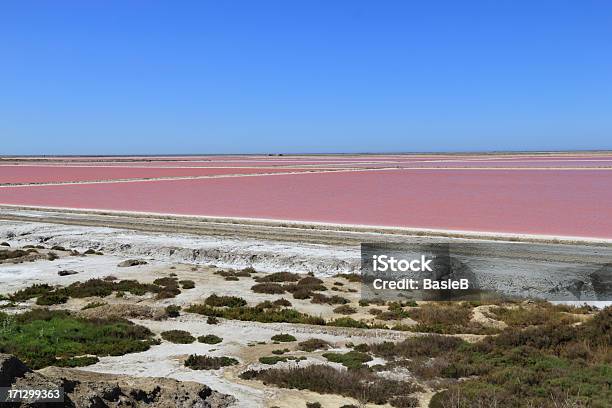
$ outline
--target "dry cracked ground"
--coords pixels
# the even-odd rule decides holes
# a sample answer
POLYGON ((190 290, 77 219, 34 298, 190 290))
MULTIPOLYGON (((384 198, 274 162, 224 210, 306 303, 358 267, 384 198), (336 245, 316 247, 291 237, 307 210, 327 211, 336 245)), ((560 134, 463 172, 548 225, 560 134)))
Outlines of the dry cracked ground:
POLYGON ((252 267, 220 267, 196 260, 177 262, 152 255, 135 257, 119 248, 64 246, 37 236, 19 235, 7 227, 0 234, 0 386, 65 387, 66 406, 87 407, 143 406, 158 407, 325 407, 607 407, 612 399, 612 310, 525 301, 501 302, 365 302, 360 299, 360 277, 354 274, 320 275, 279 270, 262 272, 252 267))

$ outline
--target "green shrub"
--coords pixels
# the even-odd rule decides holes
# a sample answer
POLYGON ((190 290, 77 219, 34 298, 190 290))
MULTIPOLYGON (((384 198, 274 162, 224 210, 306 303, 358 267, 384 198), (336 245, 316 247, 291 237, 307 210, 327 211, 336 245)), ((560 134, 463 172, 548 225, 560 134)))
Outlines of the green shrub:
POLYGON ((325 321, 321 318, 308 315, 289 308, 281 309, 266 309, 255 307, 216 308, 204 305, 192 305, 186 310, 189 312, 235 320, 250 321, 255 321, 263 323, 285 322, 290 323, 297 323, 319 325, 325 324, 325 321))
POLYGON ((217 344, 222 342, 223 340, 222 338, 211 334, 212 335, 207 335, 198 337, 198 341, 201 343, 210 344, 217 344))
POLYGON ((301 300, 310 298, 313 294, 314 293, 310 290, 306 288, 303 288, 293 291, 293 297, 296 299, 301 300))
POLYGON ((205 300, 205 304, 210 306, 219 307, 230 307, 232 308, 245 306, 248 303, 243 298, 232 296, 219 296, 215 294, 212 294, 205 300))
POLYGON ((168 331, 161 332, 161 337, 165 340, 174 343, 181 344, 185 344, 194 343, 195 339, 189 332, 181 330, 172 330, 168 331))
POLYGON ((54 288, 47 284, 35 284, 27 288, 20 290, 9 296, 12 301, 19 302, 23 302, 32 298, 34 298, 44 294, 46 294, 54 290, 54 288))
POLYGON ((180 316, 181 306, 175 305, 168 305, 167 307, 166 305, 165 312, 166 316, 173 318, 180 316))
POLYGON ((7 315, 0 312, 0 321, 3 322, 0 332, 0 352, 15 355, 32 369, 38 369, 51 365, 61 364, 57 359, 66 360, 74 357, 86 355, 106 356, 110 355, 117 356, 135 352, 141 352, 147 350, 153 342, 153 334, 145 327, 136 325, 124 319, 87 319, 75 316, 65 311, 50 311, 46 309, 36 309, 17 315, 7 315))
POLYGON ((88 303, 84 306, 83 306, 81 310, 85 310, 99 307, 103 306, 107 304, 106 302, 92 302, 88 303))
POLYGON ((256 293, 277 294, 281 294, 285 293, 285 289, 280 284, 276 283, 258 283, 251 287, 251 290, 256 293))
POLYGON ((281 342, 292 342, 298 340, 293 336, 289 334, 283 333, 282 334, 278 334, 271 337, 271 340, 281 342))
POLYGON ((95 364, 99 362, 99 358, 95 356, 83 356, 79 357, 74 357, 66 359, 62 359, 58 360, 54 365, 62 367, 80 367, 95 364))
POLYGON ((333 312, 338 314, 342 314, 347 315, 354 314, 358 311, 356 309, 348 305, 343 305, 334 309, 333 312))
POLYGON ((257 379, 267 384, 272 384, 282 388, 295 389, 301 390, 306 389, 314 392, 328 394, 336 394, 357 399, 369 403, 383 405, 396 395, 404 395, 420 391, 420 387, 411 382, 391 380, 380 377, 366 369, 341 370, 325 365, 311 365, 303 367, 275 368, 260 371, 250 370, 241 373, 240 378, 247 380, 257 379))
POLYGON ((307 358, 303 356, 285 356, 281 357, 277 356, 272 356, 268 357, 262 357, 258 360, 264 364, 268 364, 272 365, 277 363, 278 362, 295 361, 297 362, 306 360, 307 358))
POLYGON ((195 282, 192 280, 183 280, 179 281, 180 286, 181 284, 182 289, 186 289, 186 290, 195 288, 195 282))
POLYGON ((260 283, 271 282, 296 282, 300 280, 301 276, 302 275, 294 273, 286 272, 276 272, 278 273, 273 273, 263 276, 255 278, 255 281, 260 283))
POLYGON ((67 295, 61 291, 56 291, 42 294, 37 298, 36 303, 38 305, 46 306, 66 303, 69 299, 67 295))
POLYGON ((274 306, 285 307, 291 307, 292 305, 292 303, 286 299, 282 298, 275 300, 273 303, 274 306))
POLYGON ((361 328, 369 328, 368 324, 364 322, 360 321, 347 317, 343 317, 331 321, 327 323, 327 325, 332 326, 344 327, 361 328))
POLYGON ((305 341, 298 343, 298 349, 303 351, 312 352, 316 350, 325 350, 330 347, 329 343, 321 339, 312 338, 305 341))
POLYGON ((185 366, 195 370, 215 370, 224 367, 239 364, 238 360, 228 357, 212 357, 194 354, 189 356, 186 360, 184 364, 185 366))
POLYGON ((341 353, 324 353, 323 355, 327 360, 341 364, 348 368, 354 369, 363 367, 364 363, 372 360, 372 357, 368 354, 356 351, 355 350, 343 354, 341 353))

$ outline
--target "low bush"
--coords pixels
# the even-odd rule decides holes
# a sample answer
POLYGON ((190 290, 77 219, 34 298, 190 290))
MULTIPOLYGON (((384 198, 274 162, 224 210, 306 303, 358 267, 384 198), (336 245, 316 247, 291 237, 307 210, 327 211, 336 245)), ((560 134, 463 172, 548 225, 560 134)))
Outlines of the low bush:
POLYGON ((276 300, 272 303, 276 306, 283 307, 291 307, 292 305, 292 304, 289 300, 282 298, 276 300))
POLYGON ((93 302, 88 303, 84 306, 83 306, 81 310, 85 310, 99 307, 103 306, 107 304, 106 302, 97 302, 95 301, 93 302))
POLYGON ((219 322, 217 318, 213 316, 208 316, 207 320, 207 324, 214 325, 218 324, 219 322))
POLYGON ((338 314, 349 315, 354 314, 358 311, 356 309, 348 305, 342 305, 333 309, 333 312, 338 314))
POLYGON ((235 365, 239 363, 236 359, 229 357, 213 357, 193 354, 189 356, 186 360, 184 364, 187 367, 196 370, 215 370, 223 367, 235 365))
POLYGON ((95 364, 99 362, 99 358, 95 356, 81 356, 79 357, 74 357, 66 359, 60 359, 53 365, 63 367, 70 367, 72 368, 77 367, 81 367, 90 365, 95 364))
POLYGON ((459 338, 434 334, 408 338, 398 343, 387 342, 379 343, 375 343, 368 346, 369 351, 378 356, 388 359, 401 357, 408 358, 423 356, 430 357, 436 357, 444 354, 451 353, 460 349, 459 348, 468 344, 459 338))
POLYGON ((161 332, 161 337, 165 340, 173 343, 180 344, 187 344, 194 343, 195 339, 189 332, 181 330, 172 330, 168 331, 161 332))
POLYGON ((340 305, 346 304, 351 302, 349 300, 343 297, 336 295, 330 296, 326 296, 322 294, 318 293, 313 293, 311 303, 319 304, 340 305))
POLYGON ((219 296, 215 294, 211 294, 205 301, 205 304, 210 306, 219 307, 228 307, 232 308, 245 306, 248 303, 243 298, 232 296, 219 296))
POLYGON ((301 390, 306 389, 314 392, 330 394, 336 394, 354 398, 364 402, 375 404, 385 404, 397 395, 406 395, 422 390, 412 382, 391 380, 380 377, 366 369, 342 370, 325 365, 310 365, 305 367, 273 368, 259 371, 249 370, 242 373, 240 377, 247 380, 256 379, 282 388, 297 389, 301 390))
POLYGON ((54 288, 47 284, 35 284, 29 287, 18 291, 9 296, 10 299, 15 302, 23 302, 27 300, 31 299, 50 292, 54 290, 54 288))
POLYGON ((277 349, 272 351, 272 354, 279 355, 281 355, 289 352, 290 350, 286 348, 284 349, 277 349))
POLYGON ((364 363, 372 360, 371 356, 365 353, 354 350, 343 354, 341 353, 324 353, 323 357, 332 362, 339 363, 350 369, 362 368, 364 363))
POLYGON ((226 308, 210 307, 206 305, 191 305, 186 311, 205 315, 235 320, 250 321, 255 321, 265 323, 281 322, 320 325, 324 325, 325 321, 321 318, 299 312, 294 309, 285 308, 281 309, 267 309, 255 307, 240 307, 226 308))
POLYGON ((281 342, 292 342, 298 340, 293 336, 289 334, 283 333, 282 334, 278 334, 271 337, 271 340, 281 342))
POLYGON ((332 326, 344 327, 359 328, 368 328, 370 327, 366 322, 360 321, 347 317, 343 317, 328 322, 327 325, 332 326))
POLYGON ((273 365, 279 362, 294 361, 299 361, 306 360, 306 357, 284 356, 283 357, 279 356, 267 356, 263 357, 260 357, 259 360, 260 363, 268 365, 273 365))
POLYGON ((263 276, 255 278, 255 281, 263 283, 268 282, 295 282, 299 281, 302 276, 299 274, 287 272, 276 272, 278 273, 273 273, 263 276))
POLYGON ((256 293, 277 294, 281 294, 285 293, 285 289, 280 284, 276 283, 258 283, 251 287, 251 290, 256 293))
POLYGON ((65 360, 84 355, 106 356, 110 355, 117 356, 129 353, 146 351, 154 342, 153 335, 146 327, 136 325, 129 321, 122 319, 87 319, 75 316, 65 311, 50 311, 42 308, 16 315, 8 315, 0 313, 1 328, 0 333, 0 352, 15 355, 32 369, 38 369, 51 365, 57 365, 59 360, 65 360))
POLYGON ((342 278, 347 280, 350 282, 362 282, 363 280, 361 275, 352 273, 354 274, 338 274, 333 277, 338 278, 342 278))
POLYGON ((222 338, 211 334, 212 335, 207 335, 198 337, 198 342, 208 344, 217 344, 222 342, 223 340, 222 338))
POLYGON ((180 280, 178 283, 181 285, 182 289, 186 289, 186 290, 195 288, 195 282, 192 280, 180 280))
POLYGON ((165 313, 167 317, 169 317, 174 318, 180 316, 181 306, 175 305, 168 305, 165 309, 165 313))
POLYGON ((63 304, 67 302, 69 298, 63 291, 57 291, 45 293, 37 297, 36 304, 39 305, 46 306, 59 304, 63 304))
POLYGON ((330 344, 324 340, 315 338, 312 338, 305 341, 298 343, 298 349, 303 351, 312 352, 318 350, 327 350, 330 346, 330 344))
POLYGON ((554 308, 544 307, 541 306, 527 307, 520 306, 516 308, 495 307, 490 309, 490 313, 497 319, 501 320, 510 326, 522 328, 535 325, 553 324, 557 324, 561 325, 575 322, 579 320, 574 316, 569 315, 554 308))
POLYGON ((293 296, 295 299, 302 300, 307 299, 313 296, 313 292, 310 290, 306 288, 303 288, 293 291, 293 296))

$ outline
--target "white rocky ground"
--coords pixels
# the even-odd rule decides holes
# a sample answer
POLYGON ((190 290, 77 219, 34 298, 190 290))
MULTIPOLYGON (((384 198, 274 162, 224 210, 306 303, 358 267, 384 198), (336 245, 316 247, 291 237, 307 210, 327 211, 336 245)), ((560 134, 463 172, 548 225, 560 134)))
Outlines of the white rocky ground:
POLYGON ((212 264, 222 267, 240 268, 250 266, 260 271, 286 271, 303 273, 312 272, 319 276, 331 276, 339 273, 354 272, 359 269, 360 259, 359 247, 347 247, 255 240, 220 237, 212 237, 183 234, 148 233, 109 228, 76 226, 28 222, 0 221, 0 239, 17 245, 45 243, 45 245, 57 245, 84 250, 91 248, 102 251, 106 254, 119 254, 123 257, 143 257, 178 263, 183 262, 195 264, 212 264))

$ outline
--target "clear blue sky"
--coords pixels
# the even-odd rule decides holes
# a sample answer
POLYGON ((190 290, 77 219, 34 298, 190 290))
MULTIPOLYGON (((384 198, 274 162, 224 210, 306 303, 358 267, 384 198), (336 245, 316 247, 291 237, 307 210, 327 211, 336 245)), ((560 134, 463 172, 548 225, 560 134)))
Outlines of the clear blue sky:
POLYGON ((116 154, 399 151, 612 149, 612 2, 607 0, 373 1, 256 0, 246 1, 47 1, 7 0, 0 2, 0 154, 116 154))

